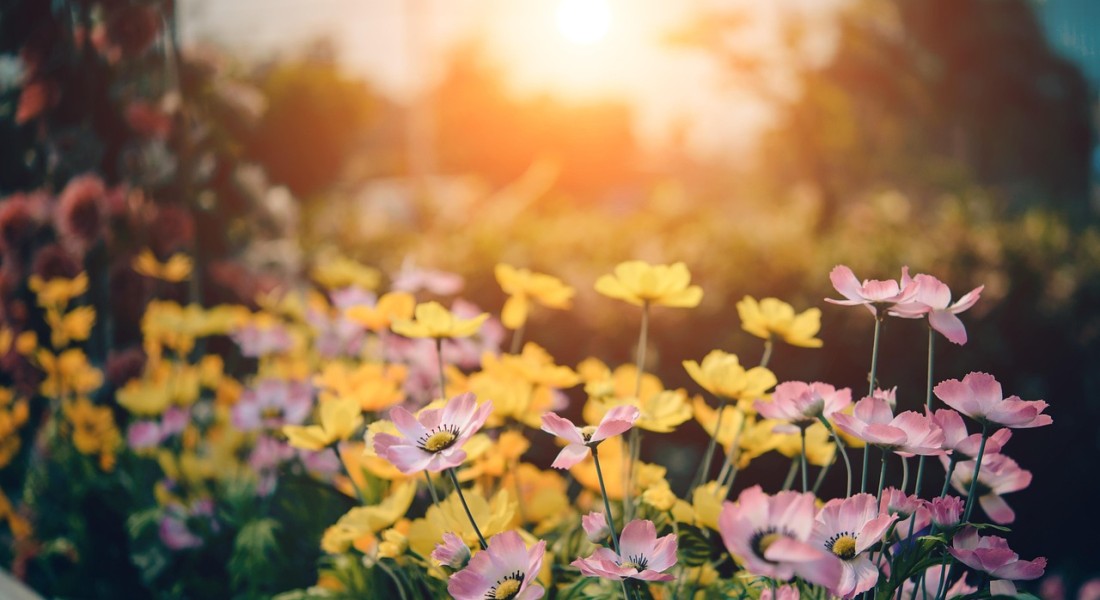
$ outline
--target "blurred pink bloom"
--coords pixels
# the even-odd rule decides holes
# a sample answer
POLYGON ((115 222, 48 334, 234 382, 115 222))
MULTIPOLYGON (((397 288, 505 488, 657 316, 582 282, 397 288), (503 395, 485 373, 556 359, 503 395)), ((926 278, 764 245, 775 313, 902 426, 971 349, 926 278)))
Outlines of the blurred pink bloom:
POLYGON ((342 468, 340 460, 336 452, 330 451, 328 449, 317 451, 302 449, 297 449, 297 454, 304 467, 312 474, 329 476, 338 473, 342 468))
POLYGON ((167 409, 161 416, 161 421, 162 433, 165 438, 181 434, 190 422, 190 409, 186 408, 173 406, 167 409))
POLYGON ((601 544, 610 534, 610 528, 608 524, 606 516, 600 512, 591 512, 581 517, 581 522, 584 530, 589 541, 596 544, 601 544))
MULTIPOLYGON (((1045 600, 1065 600, 1066 596, 1066 589, 1065 582, 1059 574, 1046 576, 1040 583, 1038 593, 1039 597, 1045 600)), ((1096 598, 1090 600, 1100 600, 1100 593, 1096 598)), ((1078 600, 1083 600, 1080 596, 1078 600)), ((1093 580, 1099 582, 1100 580, 1093 580)))
POLYGON ((954 496, 933 497, 928 506, 932 521, 940 530, 947 530, 955 526, 960 522, 964 507, 964 503, 960 497, 954 496))
POLYGON ((810 539, 812 544, 824 548, 840 559, 843 566, 838 584, 829 588, 830 592, 843 598, 849 598, 873 588, 878 579, 879 572, 866 553, 873 545, 881 541, 887 530, 898 517, 885 512, 880 512, 877 499, 871 494, 861 493, 845 499, 833 499, 826 503, 818 513, 810 539))
POLYGON ((1078 593, 1078 600, 1100 600, 1100 578, 1092 578, 1080 586, 1078 593))
POLYGON ((836 413, 833 418, 836 425, 843 431, 872 445, 892 451, 902 456, 942 454, 943 433, 930 418, 913 411, 906 411, 895 417, 887 401, 882 397, 868 396, 856 403, 852 414, 836 413))
POLYGON ((230 336, 239 347, 243 356, 251 358, 286 352, 292 347, 292 341, 289 332, 282 324, 269 327, 258 327, 252 324, 233 330, 230 336))
MULTIPOLYGON (((938 409, 932 416, 933 421, 939 426, 944 433, 944 440, 943 449, 956 454, 958 461, 965 457, 974 458, 978 454, 981 440, 981 433, 969 434, 961 415, 957 411, 950 409, 938 409)), ((989 454, 995 454, 1000 452, 1013 434, 1010 429, 999 429, 987 438, 984 453, 989 454)))
POLYGON ((295 455, 294 448, 288 444, 266 435, 259 435, 248 459, 250 467, 257 472, 272 471, 295 455))
POLYGON ((833 414, 847 407, 851 402, 851 392, 849 388, 837 390, 834 386, 820 382, 806 383, 798 381, 780 383, 775 389, 770 401, 759 399, 755 401, 754 406, 761 416, 788 421, 791 425, 777 427, 775 431, 785 433, 797 433, 800 427, 811 425, 820 417, 831 419, 833 414))
POLYGON ((541 568, 546 542, 540 541, 528 550, 517 531, 507 531, 491 538, 486 549, 473 556, 466 568, 452 575, 448 584, 448 592, 457 600, 481 600, 485 598, 507 598, 515 600, 533 600, 544 597, 544 589, 535 582, 541 568))
POLYGON ((796 587, 788 585, 781 585, 773 592, 770 586, 766 586, 761 592, 759 600, 800 600, 800 593, 796 587))
POLYGON ((171 550, 180 550, 200 547, 204 544, 202 539, 188 529, 183 516, 168 514, 161 518, 158 529, 158 534, 162 543, 171 550))
POLYGON ((129 103, 125 109, 124 116, 127 123, 135 132, 141 136, 164 140, 170 134, 172 127, 172 118, 157 106, 144 100, 136 100, 129 103))
POLYGON ((316 310, 309 310, 306 314, 306 320, 312 329, 314 336, 313 344, 320 356, 326 359, 332 359, 342 357, 356 357, 361 353, 365 337, 365 328, 358 323, 342 316, 331 316, 316 310))
POLYGON ((719 532, 728 551, 739 559, 748 571, 759 576, 770 577, 779 581, 788 581, 797 576, 811 583, 835 588, 841 580, 843 567, 840 559, 820 546, 811 544, 810 539, 815 523, 815 499, 813 493, 780 492, 774 496, 767 496, 758 485, 742 490, 737 503, 725 502, 719 517, 719 532))
POLYGON ((456 570, 465 568, 471 557, 471 553, 468 547, 459 536, 451 532, 445 532, 443 535, 443 541, 436 545, 430 556, 433 559, 444 565, 456 570))
POLYGON ((375 307, 377 300, 377 295, 371 291, 355 286, 350 286, 330 292, 329 296, 334 307, 341 313, 354 306, 366 306, 375 307))
POLYGON ((1047 561, 1042 557, 1029 561, 1020 560, 1018 555, 1010 549, 1005 539, 997 536, 980 536, 975 528, 967 527, 953 537, 952 547, 947 550, 963 564, 997 578, 1011 580, 1032 580, 1043 576, 1047 561))
MULTIPOLYGON (((979 476, 977 490, 979 494, 978 502, 992 521, 999 524, 1007 524, 1015 521, 1015 513, 1000 495, 1025 489, 1032 481, 1032 472, 1023 469, 1010 457, 1000 454, 986 454, 983 459, 979 476)), ((973 477, 976 461, 968 460, 957 463, 951 478, 951 483, 954 488, 964 494, 968 493, 973 477)))
POLYGON ((445 296, 454 295, 461 291, 464 285, 464 280, 460 275, 443 271, 418 268, 410 258, 406 257, 399 271, 393 277, 391 289, 413 293, 423 290, 436 295, 445 296))
POLYGON ((675 534, 669 534, 657 539, 655 526, 651 520, 633 520, 624 527, 619 543, 620 553, 616 554, 613 550, 603 547, 597 549, 591 556, 574 560, 571 564, 580 569, 581 573, 588 576, 619 580, 630 578, 651 581, 670 581, 676 579, 673 575, 663 572, 677 564, 677 539, 675 534))
MULTIPOLYGON (((939 564, 926 568, 922 582, 922 588, 927 598, 934 599, 940 588, 942 578, 949 575, 949 570, 943 570, 939 564)), ((977 591, 977 588, 966 584, 965 577, 960 577, 956 582, 948 587, 945 596, 945 600, 967 596, 977 591)), ((925 597, 920 590, 915 590, 915 583, 910 579, 903 582, 902 598, 925 597)))
POLYGON ((896 488, 888 487, 883 490, 879 507, 880 512, 898 516, 898 520, 895 525, 895 533, 899 539, 907 539, 911 528, 915 536, 931 523, 931 516, 928 506, 928 502, 915 495, 906 495, 896 488))
POLYGON ((105 223, 106 213, 105 197, 106 189, 102 180, 94 174, 85 174, 71 179, 59 195, 55 224, 66 245, 80 254, 84 253, 100 235, 105 223))
POLYGON ((310 384, 304 381, 285 381, 280 379, 266 378, 243 392, 239 401, 233 407, 231 415, 234 425, 242 431, 252 431, 260 429, 276 430, 287 424, 297 425, 302 423, 308 415, 312 407, 312 389, 310 384))
POLYGON ((980 286, 967 293, 955 303, 951 305, 951 293, 948 286, 933 276, 918 273, 912 280, 917 291, 910 301, 895 305, 890 311, 890 315, 905 318, 920 318, 927 314, 930 326, 955 344, 962 345, 967 342, 967 335, 964 324, 956 315, 967 310, 977 302, 984 287, 980 286))
POLYGON ((436 472, 461 465, 467 457, 461 446, 479 430, 492 410, 492 401, 487 401, 478 406, 474 393, 467 393, 451 398, 442 409, 424 409, 417 417, 402 407, 396 407, 391 410, 390 417, 403 437, 380 433, 373 436, 375 452, 392 463, 405 474, 412 474, 424 470, 436 472))
POLYGON ((151 449, 159 445, 162 440, 160 427, 156 421, 141 420, 131 423, 127 430, 127 444, 132 450, 139 451, 151 449))
POLYGON ((560 451, 551 466, 560 469, 568 469, 585 459, 589 455, 591 447, 608 438, 624 433, 632 428, 640 413, 638 408, 630 405, 622 405, 609 410, 604 416, 598 426, 577 427, 570 421, 550 411, 542 416, 542 430, 561 438, 568 442, 567 446, 560 451))
POLYGON ((830 273, 830 279, 834 287, 845 299, 841 300, 826 298, 826 301, 834 304, 852 306, 863 305, 874 315, 879 315, 879 309, 911 301, 918 291, 909 276, 907 266, 902 269, 902 283, 892 280, 865 280, 861 283, 848 266, 838 265, 830 273))
POLYGON ((988 423, 1013 428, 1031 428, 1052 424, 1052 419, 1049 415, 1041 414, 1048 406, 1044 400, 1025 401, 1016 396, 1003 398, 1001 386, 992 375, 979 372, 972 372, 965 376, 962 381, 951 379, 939 383, 934 389, 936 396, 946 404, 963 414, 981 423, 988 423))

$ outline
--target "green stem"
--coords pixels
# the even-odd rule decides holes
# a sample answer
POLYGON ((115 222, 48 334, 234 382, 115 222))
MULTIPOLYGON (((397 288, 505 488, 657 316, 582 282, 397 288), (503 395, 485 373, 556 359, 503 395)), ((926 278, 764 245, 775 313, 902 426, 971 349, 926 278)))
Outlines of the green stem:
MULTIPOLYGON (((869 376, 869 387, 868 396, 873 396, 877 372, 877 367, 881 326, 883 318, 879 312, 876 311, 871 364, 871 368, 869 376)), ((867 479, 869 464, 869 445, 865 445, 864 448, 860 493, 865 493, 867 489, 867 479)))
MULTIPOLYGON (((623 502, 624 522, 631 519, 633 512, 633 505, 632 496, 636 464, 640 455, 640 432, 639 428, 632 428, 629 440, 629 453, 626 468, 625 484, 623 492, 623 502)), ((644 300, 642 306, 642 315, 636 357, 636 374, 634 398, 641 404, 641 391, 646 355, 649 315, 649 300, 644 300)))
POLYGON ((881 501, 881 496, 886 476, 886 459, 888 452, 884 447, 881 451, 881 460, 880 473, 878 485, 878 490, 876 498, 881 501))
POLYGON ((522 346, 522 340, 524 335, 526 322, 524 322, 514 331, 511 343, 510 354, 514 355, 519 354, 522 346))
POLYGON ((975 500, 981 465, 983 460, 984 450, 988 436, 988 422, 983 420, 981 439, 972 480, 969 489, 963 517, 963 522, 969 522, 975 500))
POLYGON ((404 590, 404 587, 401 581, 393 571, 387 566, 386 566, 382 560, 378 560, 375 564, 385 573, 389 576, 394 583, 401 600, 407 600, 407 596, 404 590))
MULTIPOLYGON (((926 414, 931 416, 933 386, 933 374, 934 346, 935 332, 929 325, 926 386, 926 414)), ((925 463, 927 458, 924 454, 919 459, 914 494, 919 497, 922 489, 923 478, 925 463)))
POLYGON ((446 471, 450 478, 455 490, 458 495, 469 520, 479 540, 480 546, 482 550, 487 549, 488 544, 477 525, 465 499, 453 468, 448 468, 446 471))
POLYGON ((437 506, 439 505, 439 501, 437 493, 431 480, 430 473, 426 470, 423 471, 426 480, 428 489, 433 501, 433 504, 437 506))
POLYGON ((717 442, 717 437, 722 421, 724 410, 729 400, 726 397, 722 396, 718 407, 715 426, 712 432, 704 455, 704 459, 692 482, 690 490, 705 482, 710 469, 717 442))
POLYGON ((837 432, 824 416, 818 416, 820 421, 829 431, 832 435, 837 448, 840 452, 845 464, 847 476, 846 498, 851 496, 852 488, 852 467, 846 451, 846 446, 839 436, 837 432))
POLYGON ((793 483, 799 467, 799 458, 792 459, 791 464, 783 484, 782 490, 786 491, 790 489, 793 483))
POLYGON ((802 489, 803 493, 807 492, 809 488, 808 483, 807 458, 806 451, 806 428, 802 426, 801 431, 801 469, 802 489))
POLYGON ((615 526, 612 516, 609 501, 599 460, 596 446, 592 446, 591 449, 605 508, 605 515, 610 531, 614 551, 619 555, 619 544, 615 526))
POLYGON ((442 343, 443 342, 442 338, 436 338, 437 360, 440 385, 440 398, 446 398, 446 384, 442 343))
POLYGON ((762 356, 759 367, 766 368, 771 359, 774 343, 771 333, 769 336, 764 343, 764 350, 762 356))
POLYGON ((957 454, 953 452, 949 460, 949 464, 946 471, 944 484, 939 497, 945 497, 950 485, 951 478, 957 462, 957 454))
POLYGON ((904 496, 908 485, 909 473, 908 461, 906 457, 899 455, 902 465, 902 470, 903 475, 902 477, 901 492, 904 496))

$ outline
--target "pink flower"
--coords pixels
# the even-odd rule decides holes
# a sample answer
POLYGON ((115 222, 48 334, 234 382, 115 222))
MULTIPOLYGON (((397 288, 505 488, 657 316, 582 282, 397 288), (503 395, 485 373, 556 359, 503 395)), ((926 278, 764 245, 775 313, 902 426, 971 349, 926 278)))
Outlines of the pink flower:
POLYGON ((872 494, 861 493, 845 499, 834 499, 825 504, 817 516, 810 540, 815 545, 823 548, 841 559, 842 571, 838 584, 829 588, 832 593, 843 598, 850 598, 872 588, 878 580, 879 572, 865 551, 880 541, 897 516, 879 511, 878 502, 872 494))
POLYGON ((967 293, 955 303, 951 305, 951 293, 948 286, 933 276, 918 273, 913 279, 915 287, 915 294, 911 300, 896 305, 890 310, 889 315, 905 318, 919 318, 927 314, 930 326, 955 344, 962 345, 967 342, 967 335, 964 324, 956 315, 967 310, 977 302, 984 287, 980 286, 967 293))
POLYGON ((560 469, 568 469, 585 459, 590 454, 590 448, 607 438, 624 433, 632 428, 640 413, 637 407, 629 405, 621 405, 610 410, 605 414, 598 426, 576 427, 572 422, 553 413, 547 413, 542 416, 542 430, 566 440, 569 444, 560 451, 551 466, 560 469))
POLYGON ((674 576, 663 572, 675 565, 677 561, 677 539, 674 533, 657 539, 655 526, 651 520, 633 520, 625 526, 620 537, 619 554, 607 548, 600 547, 590 557, 577 559, 570 564, 580 569, 584 575, 618 580, 629 578, 651 581, 672 581, 674 576))
POLYGON ((131 423, 127 430, 127 445, 132 449, 136 451, 148 450, 157 446, 162 441, 162 437, 160 427, 156 421, 150 421, 142 420, 131 423))
POLYGON ((158 529, 158 534, 162 543, 171 550, 181 550, 202 547, 204 540, 189 530, 184 520, 184 515, 168 514, 161 518, 158 529))
POLYGON ((436 545, 430 556, 441 564, 457 570, 464 569, 467 565, 471 557, 470 549, 468 547, 459 536, 451 532, 447 532, 443 534, 443 541, 436 545))
POLYGON ((1100 600, 1100 578, 1093 578, 1081 585, 1078 591, 1078 600, 1100 600))
POLYGON ((390 416, 403 437, 380 433, 373 436, 375 452, 392 463, 405 474, 412 474, 424 470, 436 472, 461 465, 467 457, 462 447, 469 438, 479 430, 492 410, 492 401, 487 401, 478 406, 474 393, 467 393, 451 398, 442 409, 424 409, 416 417, 402 406, 391 409, 390 416))
POLYGON ((942 454, 943 433, 930 418, 913 411, 906 411, 895 417, 886 399, 870 395, 857 402, 852 414, 836 413, 833 418, 835 423, 841 430, 870 444, 896 453, 903 456, 942 454))
POLYGON ((954 496, 945 496, 932 499, 929 505, 929 509, 932 521, 940 530, 947 530, 955 526, 960 522, 964 507, 964 503, 960 497, 954 496))
POLYGON ((232 420, 235 426, 242 431, 252 431, 260 429, 276 430, 287 424, 299 424, 303 422, 312 408, 312 389, 309 383, 302 381, 286 381, 279 379, 269 378, 261 381, 255 386, 245 390, 237 404, 232 408, 232 420))
POLYGON ((161 425, 163 434, 165 438, 181 434, 190 422, 190 409, 186 408, 173 406, 169 408, 163 413, 161 425))
POLYGON ((581 521, 588 540, 596 544, 602 543, 610 534, 610 529, 605 514, 598 512, 591 512, 581 517, 581 521))
POLYGON ((759 600, 800 600, 800 593, 796 587, 788 585, 781 585, 774 592, 769 585, 761 590, 759 600))
POLYGON ((883 490, 879 508, 880 512, 898 516, 898 520, 895 524, 895 533, 899 539, 905 539, 909 536, 910 528, 915 535, 931 523, 931 516, 927 502, 915 495, 907 496, 896 488, 890 487, 883 490))
POLYGON ((780 581, 789 581, 796 575, 811 583, 820 584, 832 589, 840 582, 843 568, 840 559, 820 546, 809 543, 815 522, 814 494, 783 491, 773 496, 767 496, 758 485, 742 491, 737 503, 725 502, 719 517, 719 532, 728 551, 742 562, 747 570, 756 575, 770 577, 780 581))
POLYGON ((499 534, 490 539, 487 548, 473 556, 465 568, 451 576, 447 591, 457 600, 481 600, 485 598, 505 598, 513 600, 533 600, 544 597, 544 589, 534 581, 541 569, 546 542, 540 541, 530 549, 526 547, 519 533, 513 530, 499 534))
POLYGON ((972 372, 964 377, 962 381, 952 379, 941 382, 934 389, 936 396, 946 404, 963 414, 983 424, 993 424, 1013 428, 1031 428, 1052 424, 1052 418, 1048 415, 1041 414, 1048 405, 1044 400, 1025 401, 1016 396, 1003 398, 1001 386, 991 374, 972 372))
MULTIPOLYGON (((983 459, 977 485, 978 502, 992 521, 999 524, 1013 523, 1016 514, 1000 495, 1022 490, 1029 486, 1033 477, 1031 472, 1020 468, 1014 460, 1002 454, 986 454, 983 459)), ((951 477, 951 485, 964 494, 968 493, 972 482, 976 463, 975 459, 957 463, 951 477)))
POLYGON ((280 324, 268 327, 258 327, 254 325, 248 325, 234 330, 230 335, 240 348, 243 356, 253 358, 285 352, 291 349, 293 342, 287 329, 283 325, 280 324))
POLYGON ((962 563, 976 570, 981 571, 999 579, 1016 580, 1033 580, 1043 575, 1047 561, 1042 557, 1029 561, 1020 560, 1018 555, 1010 549, 1005 539, 997 536, 979 536, 976 528, 968 527, 954 536, 951 548, 947 551, 962 563))
POLYGON ((845 299, 841 300, 826 298, 826 301, 835 304, 852 306, 863 305, 873 314, 877 316, 880 309, 897 304, 911 301, 916 294, 916 287, 908 275, 908 267, 903 268, 901 284, 897 281, 891 280, 865 280, 861 283, 848 266, 838 265, 830 272, 830 279, 834 287, 845 299))
MULTIPOLYGON (((926 568, 922 582, 923 590, 915 590, 916 584, 910 579, 903 582, 902 598, 926 598, 934 599, 940 588, 942 577, 949 575, 949 571, 943 569, 939 564, 926 568)), ((976 592, 978 588, 966 584, 965 577, 960 577, 955 583, 949 586, 945 595, 946 600, 963 597, 976 592)))
POLYGON ((92 173, 71 178, 59 196, 55 222, 59 232, 70 246, 81 254, 98 238, 105 223, 105 201, 106 189, 101 179, 92 173))
POLYGON ((464 281, 461 275, 443 271, 420 268, 407 256, 400 269, 393 277, 391 289, 413 293, 423 290, 435 295, 446 296, 458 293, 464 287, 464 281))
POLYGON ((798 433, 798 426, 808 426, 821 417, 829 419, 836 413, 851 404, 851 392, 849 388, 838 390, 832 385, 819 382, 807 383, 796 381, 780 383, 774 390, 771 401, 755 400, 754 407, 763 417, 787 421, 793 425, 776 427, 776 432, 798 433))
MULTIPOLYGON (((964 457, 976 457, 980 447, 981 433, 969 434, 960 414, 956 410, 946 409, 938 409, 932 416, 933 421, 939 426, 944 433, 944 439, 943 450, 954 452, 960 461, 964 457)), ((1010 429, 1000 429, 987 438, 984 453, 989 454, 995 454, 1000 452, 1011 437, 1012 433, 1010 429)))

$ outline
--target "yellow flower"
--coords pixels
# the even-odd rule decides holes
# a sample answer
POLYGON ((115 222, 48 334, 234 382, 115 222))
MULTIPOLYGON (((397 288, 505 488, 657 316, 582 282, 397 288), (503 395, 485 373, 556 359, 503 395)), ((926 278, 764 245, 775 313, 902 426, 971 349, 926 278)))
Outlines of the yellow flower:
POLYGON ((29 287, 37 296, 37 301, 40 306, 53 306, 62 307, 74 298, 86 292, 88 287, 88 278, 86 273, 81 273, 73 279, 61 278, 56 278, 46 281, 37 275, 32 275, 29 279, 29 287))
POLYGON ((776 298, 765 298, 758 302, 750 296, 745 296, 736 306, 745 331, 757 337, 769 339, 773 336, 779 337, 791 345, 809 348, 820 348, 823 344, 822 340, 815 337, 820 330, 821 311, 817 308, 811 308, 797 315, 791 305, 776 298))
POLYGON ((72 443, 81 454, 100 454, 101 464, 108 471, 113 464, 113 454, 122 440, 109 407, 95 405, 85 397, 81 397, 76 400, 63 404, 63 413, 72 430, 72 443))
POLYGON ((592 425, 598 424, 606 413, 614 407, 627 404, 637 407, 641 413, 634 425, 642 429, 666 434, 692 417, 692 411, 686 393, 682 388, 675 390, 663 390, 647 396, 642 401, 632 397, 620 398, 608 398, 590 397, 583 410, 583 416, 586 422, 592 425))
POLYGON ((19 429, 27 422, 29 415, 29 407, 26 398, 13 401, 14 395, 12 391, 6 388, 0 388, 0 469, 11 462, 21 445, 21 439, 19 435, 19 429))
POLYGON ((394 320, 392 327, 394 332, 406 337, 417 338, 451 338, 468 337, 476 333, 489 315, 483 313, 471 319, 461 319, 437 302, 430 301, 416 305, 413 320, 394 320))
POLYGON ((506 473, 500 483, 502 489, 517 490, 519 495, 519 514, 525 522, 535 524, 536 535, 550 530, 571 514, 571 504, 566 493, 568 485, 560 474, 551 470, 544 471, 529 463, 520 463, 506 473))
POLYGON ((551 355, 537 344, 528 341, 519 355, 505 354, 498 357, 488 352, 482 355, 482 371, 500 373, 518 377, 536 385, 543 385, 554 388, 567 388, 576 385, 580 380, 579 376, 569 367, 556 365, 551 355))
POLYGON ((677 499, 677 498, 665 481, 664 485, 658 485, 650 487, 643 492, 641 498, 643 502, 662 512, 671 510, 677 499))
POLYGON ((738 457, 738 465, 740 469, 746 467, 752 459, 777 449, 784 440, 784 434, 776 434, 773 429, 784 421, 772 419, 764 419, 757 421, 752 421, 745 427, 739 440, 741 451, 738 457))
POLYGON ((44 350, 40 350, 35 354, 39 367, 46 373, 46 378, 40 385, 40 391, 43 395, 51 397, 61 397, 68 394, 81 395, 87 395, 99 388, 103 382, 102 372, 90 365, 85 354, 79 349, 74 348, 63 351, 58 356, 44 350))
POLYGON ((362 413, 359 403, 355 397, 331 398, 320 402, 320 425, 299 426, 293 425, 285 425, 282 430, 291 445, 298 448, 317 451, 348 438, 359 428, 363 420, 362 413))
POLYGON ((646 304, 689 308, 697 306, 703 297, 702 288, 690 284, 690 273, 684 263, 680 262, 670 265, 651 265, 643 261, 627 261, 616 266, 613 274, 602 275, 596 282, 595 288, 600 294, 639 306, 646 304))
MULTIPOLYGON (((459 536, 468 546, 473 546, 478 540, 457 493, 451 493, 447 498, 428 508, 424 518, 413 520, 408 533, 409 548, 422 556, 428 557, 445 532, 452 532, 459 536)), ((507 489, 500 489, 489 502, 475 488, 463 492, 471 514, 486 539, 508 529, 513 521, 518 504, 507 489)))
MULTIPOLYGON (((820 422, 816 422, 806 429, 806 448, 807 460, 810 464, 822 467, 832 462, 836 451, 829 432, 820 422)), ((781 435, 776 447, 777 451, 789 458, 801 457, 801 434, 792 434, 781 435)))
MULTIPOLYGON (((584 360, 578 367, 577 372, 585 383, 585 391, 590 396, 600 398, 626 398, 634 396, 637 383, 637 367, 632 364, 621 365, 612 372, 607 366, 598 359, 590 357, 584 360)), ((643 372, 640 389, 637 394, 642 397, 648 397, 659 393, 665 389, 658 376, 643 372)))
POLYGON ((17 353, 24 356, 29 356, 34 352, 38 345, 37 336, 34 331, 23 331, 15 337, 14 345, 17 353))
POLYGON ((132 265, 135 271, 142 275, 175 283, 185 280, 192 273, 193 263, 191 258, 181 253, 173 254, 165 263, 160 263, 150 249, 145 249, 133 260, 132 265))
POLYGON ((0 356, 6 355, 11 349, 14 339, 14 335, 11 329, 4 326, 0 326, 0 356))
MULTIPOLYGON (((621 475, 624 471, 624 446, 621 435, 603 440, 597 448, 609 500, 623 500, 624 481, 621 475)), ((636 465, 634 493, 646 489, 655 483, 664 479, 667 471, 665 467, 638 461, 636 465)), ((600 493, 600 487, 592 456, 591 455, 570 469, 577 481, 593 492, 600 493)))
POLYGON ((170 404, 171 398, 167 384, 167 376, 160 380, 154 377, 140 379, 135 379, 128 382, 120 389, 116 393, 117 402, 131 413, 139 416, 152 417, 162 414, 170 404))
POLYGON ((407 526, 404 531, 395 526, 382 532, 382 540, 379 544, 377 553, 379 558, 388 558, 395 559, 404 554, 408 548, 407 526))
POLYGON ((693 380, 706 390, 715 395, 737 400, 740 407, 744 410, 751 409, 753 400, 764 397, 768 389, 776 385, 777 379, 771 371, 763 367, 756 367, 746 370, 740 365, 737 356, 720 350, 713 350, 704 357, 701 364, 694 361, 683 361, 683 365, 693 380))
POLYGON ((372 363, 365 363, 353 368, 341 362, 333 362, 325 365, 320 374, 314 377, 313 382, 322 390, 320 395, 323 400, 335 398, 353 398, 363 411, 379 411, 404 401, 404 393, 401 387, 408 370, 404 365, 384 365, 372 363))
POLYGON ((322 286, 330 290, 340 289, 352 286, 373 290, 378 286, 381 276, 378 270, 345 257, 337 256, 337 257, 319 262, 311 271, 312 278, 322 286))
POLYGON ((358 305, 348 308, 345 313, 346 318, 360 324, 370 330, 380 332, 389 329, 394 320, 407 320, 412 317, 416 303, 414 296, 406 292, 396 291, 387 293, 381 296, 373 307, 358 305))
POLYGON ((711 481, 696 488, 692 493, 692 505, 695 524, 707 527, 713 530, 718 530, 718 521, 725 498, 724 489, 720 487, 716 481, 711 481))
POLYGON ((697 396, 693 401, 694 415, 696 420, 711 437, 716 437, 717 442, 727 454, 731 451, 740 435, 745 422, 745 414, 735 406, 727 406, 722 409, 720 427, 715 436, 715 430, 719 423, 719 411, 710 407, 702 398, 697 396))
POLYGON ((365 436, 365 443, 362 449, 362 453, 358 461, 358 466, 379 478, 389 480, 403 480, 409 477, 396 468, 391 462, 377 455, 374 450, 373 437, 378 433, 385 433, 398 436, 402 435, 393 422, 388 420, 380 419, 368 424, 365 436))
POLYGON ((45 319, 51 330, 51 343, 56 350, 68 345, 72 341, 83 341, 87 339, 95 322, 96 316, 94 308, 87 306, 76 308, 63 315, 55 308, 51 306, 46 309, 45 319))
POLYGON ((518 269, 503 263, 495 266, 495 276, 502 289, 509 297, 502 310, 501 319, 504 326, 513 330, 518 329, 525 324, 532 299, 547 308, 564 309, 570 308, 575 290, 557 278, 546 274, 535 273, 525 268, 518 269))
POLYGON ((404 516, 410 507, 416 491, 416 483, 411 481, 394 485, 387 496, 377 505, 356 507, 351 509, 326 531, 322 540, 322 547, 325 552, 331 554, 346 552, 352 543, 360 537, 373 534, 391 525, 404 516))

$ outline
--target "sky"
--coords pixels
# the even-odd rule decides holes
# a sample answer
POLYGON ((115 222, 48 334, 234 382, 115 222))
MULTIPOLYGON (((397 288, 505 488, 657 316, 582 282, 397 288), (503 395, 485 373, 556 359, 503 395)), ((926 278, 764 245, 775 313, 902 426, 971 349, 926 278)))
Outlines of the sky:
POLYGON ((179 27, 185 44, 212 42, 244 58, 257 60, 294 53, 311 41, 324 37, 336 47, 344 67, 353 74, 365 77, 385 93, 401 101, 412 98, 421 85, 439 76, 446 48, 476 36, 508 74, 514 90, 521 94, 551 93, 566 98, 587 99, 611 96, 628 99, 635 111, 637 132, 643 141, 660 144, 677 127, 688 124, 688 144, 706 154, 746 153, 769 119, 768 105, 753 90, 739 89, 723 78, 713 61, 698 51, 673 48, 664 41, 670 33, 703 8, 742 8, 752 21, 736 44, 751 44, 766 55, 771 48, 778 67, 770 70, 782 81, 779 33, 775 26, 784 11, 799 11, 818 21, 817 34, 803 49, 808 61, 827 61, 835 42, 830 19, 835 7, 846 0, 721 0, 605 0, 610 16, 606 37, 584 46, 570 41, 558 24, 557 13, 563 0, 224 0, 180 0, 179 27))

